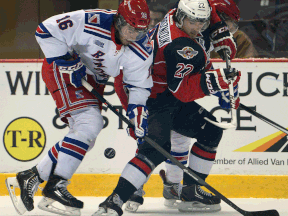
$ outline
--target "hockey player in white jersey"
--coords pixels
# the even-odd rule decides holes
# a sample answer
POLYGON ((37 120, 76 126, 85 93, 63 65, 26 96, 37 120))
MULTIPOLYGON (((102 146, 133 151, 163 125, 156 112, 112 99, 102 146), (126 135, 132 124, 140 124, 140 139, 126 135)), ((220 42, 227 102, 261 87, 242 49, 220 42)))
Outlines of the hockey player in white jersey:
POLYGON ((67 191, 68 180, 75 172, 86 154, 94 145, 95 141, 103 126, 101 111, 102 103, 81 85, 81 79, 85 78, 99 93, 103 95, 105 84, 110 76, 115 77, 120 73, 120 67, 123 68, 123 79, 129 92, 129 107, 127 111, 129 118, 134 119, 136 137, 141 138, 147 133, 147 120, 148 114, 146 102, 153 84, 150 74, 150 67, 152 63, 152 47, 146 34, 150 20, 149 10, 145 0, 124 0, 119 6, 118 11, 96 9, 92 10, 82 10, 53 16, 39 25, 36 31, 36 39, 46 57, 42 67, 42 76, 58 108, 61 119, 69 125, 69 132, 49 150, 47 155, 35 166, 28 170, 17 173, 16 177, 6 179, 6 185, 16 210, 20 215, 35 208, 33 198, 39 184, 44 181, 48 181, 42 193, 44 197, 37 206, 41 209, 60 215, 80 215, 80 211, 83 207, 83 202, 77 199, 67 191), (53 202, 58 202, 65 206, 65 210, 52 206, 53 202), (15 187, 19 187, 21 192, 20 199, 15 196, 15 187))

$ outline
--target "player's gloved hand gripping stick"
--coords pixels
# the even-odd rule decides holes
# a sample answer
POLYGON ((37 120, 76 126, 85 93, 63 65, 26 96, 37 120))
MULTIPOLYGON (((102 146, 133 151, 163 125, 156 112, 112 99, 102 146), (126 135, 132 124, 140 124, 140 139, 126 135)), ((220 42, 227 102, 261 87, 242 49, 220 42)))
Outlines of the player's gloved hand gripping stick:
MULTIPOLYGON (((240 213, 245 216, 280 216, 277 210, 254 211, 252 212, 243 210, 211 186, 202 179, 195 174, 192 170, 185 166, 172 156, 158 144, 147 136, 145 136, 144 139, 147 142, 153 147, 157 150, 173 163, 180 168, 192 178, 196 180, 199 184, 205 186, 206 188, 217 196, 225 202, 230 206, 240 213)), ((118 112, 116 108, 112 105, 97 92, 86 80, 82 79, 82 85, 103 103, 131 128, 134 128, 134 125, 122 114, 118 112)))
MULTIPOLYGON (((229 97, 231 108, 231 122, 229 123, 221 123, 215 122, 206 117, 204 117, 205 120, 221 128, 228 129, 232 128, 236 128, 237 126, 237 119, 235 105, 234 89, 232 79, 234 78, 232 77, 236 75, 237 74, 231 73, 231 77, 229 79, 228 77, 229 83, 229 97)), ((229 71, 231 67, 231 62, 228 53, 227 53, 228 51, 225 52, 226 66, 229 71)))

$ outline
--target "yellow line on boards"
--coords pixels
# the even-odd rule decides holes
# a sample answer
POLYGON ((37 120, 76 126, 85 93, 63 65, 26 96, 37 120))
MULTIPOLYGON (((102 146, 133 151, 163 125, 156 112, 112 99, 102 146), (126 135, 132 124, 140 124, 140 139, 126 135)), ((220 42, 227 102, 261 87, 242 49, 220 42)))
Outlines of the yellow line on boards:
MULTIPOLYGON (((288 198, 288 176, 280 175, 218 175, 214 174, 207 177, 207 182, 219 192, 229 198, 288 198)), ((71 180, 71 184, 68 187, 69 192, 75 196, 109 196, 117 184, 120 174, 74 174, 71 180)), ((163 184, 161 179, 158 174, 153 174, 145 185, 144 189, 146 193, 145 197, 162 197, 163 184)), ((15 177, 15 174, 9 173, 0 173, 0 196, 7 196, 8 192, 5 185, 5 179, 8 177, 15 177)), ((36 194, 36 196, 42 195, 40 189, 36 194)), ((39 186, 44 188, 45 184, 44 183, 39 186)), ((19 190, 16 190, 16 194, 19 194, 19 190)))

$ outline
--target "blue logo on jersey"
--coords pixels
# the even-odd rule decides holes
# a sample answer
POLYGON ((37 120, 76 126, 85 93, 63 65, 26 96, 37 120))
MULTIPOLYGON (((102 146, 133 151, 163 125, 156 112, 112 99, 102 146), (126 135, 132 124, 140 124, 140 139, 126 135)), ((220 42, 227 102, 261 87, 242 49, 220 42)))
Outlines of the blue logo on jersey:
POLYGON ((84 92, 81 90, 77 90, 79 91, 75 91, 76 98, 79 99, 84 98, 84 96, 80 93, 84 92))
POLYGON ((92 14, 89 14, 88 17, 88 23, 93 24, 100 24, 100 14, 94 14, 92 17, 92 14))
POLYGON ((95 43, 96 45, 102 48, 104 48, 104 43, 98 40, 96 40, 95 43))

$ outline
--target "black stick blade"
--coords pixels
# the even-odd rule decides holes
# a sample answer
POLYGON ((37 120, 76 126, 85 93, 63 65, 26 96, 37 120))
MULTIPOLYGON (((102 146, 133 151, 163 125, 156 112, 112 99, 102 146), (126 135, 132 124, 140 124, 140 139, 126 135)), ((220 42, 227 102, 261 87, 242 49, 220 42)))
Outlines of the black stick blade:
POLYGON ((247 216, 280 216, 277 210, 267 210, 266 211, 262 211, 250 212, 246 212, 248 213, 244 215, 247 216))

